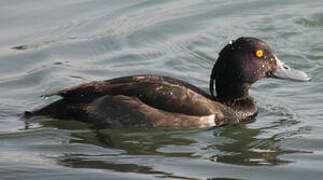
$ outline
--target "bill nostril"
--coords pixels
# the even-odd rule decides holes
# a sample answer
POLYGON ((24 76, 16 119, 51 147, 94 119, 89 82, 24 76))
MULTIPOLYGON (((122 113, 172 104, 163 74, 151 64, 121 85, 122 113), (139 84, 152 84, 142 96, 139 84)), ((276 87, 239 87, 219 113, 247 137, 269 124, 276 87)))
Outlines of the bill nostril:
POLYGON ((284 69, 289 70, 289 67, 287 66, 283 66, 284 69))

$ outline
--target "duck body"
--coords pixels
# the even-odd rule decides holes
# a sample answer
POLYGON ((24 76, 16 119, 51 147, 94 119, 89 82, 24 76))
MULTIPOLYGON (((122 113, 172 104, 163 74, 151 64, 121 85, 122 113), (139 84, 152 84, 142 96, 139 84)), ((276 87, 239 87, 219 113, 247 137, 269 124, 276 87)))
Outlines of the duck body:
POLYGON ((247 99, 243 101, 245 108, 239 105, 240 109, 233 106, 226 105, 213 99, 210 95, 197 87, 183 81, 170 77, 155 75, 137 75, 102 81, 95 81, 59 91, 51 94, 45 95, 46 97, 58 95, 64 98, 39 110, 32 112, 32 115, 42 116, 48 116, 60 119, 76 119, 81 121, 94 123, 98 127, 170 127, 194 128, 218 126, 226 124, 234 124, 238 123, 242 120, 247 119, 255 115, 257 109, 252 99, 247 99))
POLYGON ((257 112, 257 107, 253 99, 249 96, 248 91, 252 84, 258 80, 263 78, 270 77, 300 81, 307 81, 311 80, 310 76, 301 71, 294 70, 280 61, 273 53, 269 46, 264 42, 255 38, 241 38, 232 41, 221 50, 217 61, 212 70, 210 81, 210 95, 199 88, 184 81, 169 77, 156 75, 139 75, 123 77, 104 81, 96 81, 79 85, 71 88, 61 90, 44 96, 48 97, 58 95, 63 98, 40 109, 33 111, 26 111, 23 117, 28 118, 42 116, 47 116, 60 119, 73 119, 93 123, 97 128, 114 127, 152 127, 175 128, 198 128, 219 126, 229 124, 236 124, 242 121, 256 116, 257 112), (214 95, 214 88, 215 84, 217 96, 214 95))

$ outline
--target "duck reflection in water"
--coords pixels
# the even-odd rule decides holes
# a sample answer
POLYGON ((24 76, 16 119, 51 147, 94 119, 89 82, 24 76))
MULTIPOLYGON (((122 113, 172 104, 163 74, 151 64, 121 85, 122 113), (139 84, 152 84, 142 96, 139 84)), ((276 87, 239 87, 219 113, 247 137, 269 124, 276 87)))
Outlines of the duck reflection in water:
MULTIPOLYGON (((164 172, 154 168, 153 164, 147 164, 143 165, 135 159, 148 157, 152 159, 169 158, 174 160, 183 158, 187 159, 207 161, 213 161, 216 163, 222 163, 235 165, 254 166, 272 166, 290 163, 290 161, 278 157, 285 154, 296 153, 298 151, 286 150, 279 147, 280 140, 274 137, 268 138, 256 138, 262 133, 263 129, 248 129, 246 124, 240 124, 235 126, 226 126, 218 128, 209 129, 187 130, 139 129, 103 129, 87 132, 72 133, 73 138, 69 144, 89 144, 117 151, 119 153, 97 155, 77 154, 67 154, 57 158, 58 164, 70 167, 81 168, 109 169, 120 172, 133 172, 145 174, 158 174, 166 177, 175 176, 173 172, 164 172)), ((42 125, 57 127, 56 125, 61 123, 62 120, 47 121, 42 125)), ((75 125, 71 124, 69 125, 74 128, 80 122, 74 121, 75 125)), ((60 130, 65 127, 59 126, 60 130)))

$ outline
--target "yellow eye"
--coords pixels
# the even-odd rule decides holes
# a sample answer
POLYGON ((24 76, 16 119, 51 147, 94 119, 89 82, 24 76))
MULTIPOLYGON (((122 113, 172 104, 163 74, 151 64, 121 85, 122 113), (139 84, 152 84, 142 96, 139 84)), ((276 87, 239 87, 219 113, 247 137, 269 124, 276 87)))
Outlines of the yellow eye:
POLYGON ((261 50, 257 50, 256 52, 256 56, 260 58, 263 56, 263 51, 261 50))

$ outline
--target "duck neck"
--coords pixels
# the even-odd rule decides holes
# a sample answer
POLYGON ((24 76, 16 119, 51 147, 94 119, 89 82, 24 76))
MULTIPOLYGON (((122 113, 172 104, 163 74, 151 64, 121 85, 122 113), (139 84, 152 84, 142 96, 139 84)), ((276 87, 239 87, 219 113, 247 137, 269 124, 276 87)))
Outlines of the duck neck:
POLYGON ((248 83, 240 83, 226 82, 216 81, 216 85, 217 97, 220 101, 225 102, 233 102, 238 101, 249 98, 249 94, 248 91, 250 87, 250 84, 248 83))
POLYGON ((252 84, 246 83, 234 83, 230 82, 232 83, 223 83, 225 84, 217 83, 216 85, 217 95, 217 99, 233 109, 237 114, 240 120, 245 120, 254 117, 257 113, 258 109, 255 103, 251 97, 249 96, 248 91, 251 85, 252 84))

